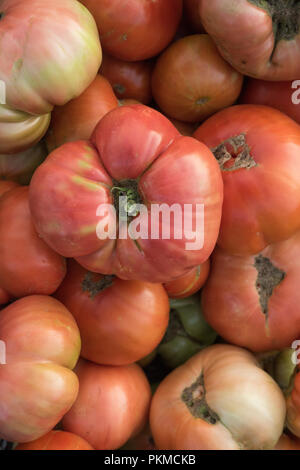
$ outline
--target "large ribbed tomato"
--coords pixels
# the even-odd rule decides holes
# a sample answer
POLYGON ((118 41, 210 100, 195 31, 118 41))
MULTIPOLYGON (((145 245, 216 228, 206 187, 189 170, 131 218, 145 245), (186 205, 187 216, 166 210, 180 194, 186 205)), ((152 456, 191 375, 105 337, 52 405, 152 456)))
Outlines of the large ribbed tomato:
POLYGON ((300 6, 298 1, 288 0, 199 0, 199 10, 202 23, 208 33, 215 41, 220 52, 226 60, 242 73, 258 78, 269 80, 291 80, 299 78, 300 72, 300 6))
POLYGON ((181 136, 174 126, 161 113, 142 105, 133 105, 116 108, 103 118, 96 128, 92 140, 94 145, 84 140, 66 144, 52 152, 35 173, 30 186, 30 205, 36 228, 41 237, 55 250, 64 256, 74 257, 87 269, 104 274, 114 274, 123 279, 137 279, 152 282, 166 282, 180 276, 207 260, 213 250, 218 235, 223 195, 222 178, 216 161, 209 149, 195 139, 181 136), (127 197, 127 204, 122 207, 120 197, 127 197))
POLYGON ((113 276, 105 276, 87 271, 73 260, 68 263, 68 271, 66 277, 55 295, 69 310, 75 318, 78 324, 82 340, 82 347, 81 356, 95 363, 113 365, 123 365, 135 362, 152 352, 158 345, 162 339, 168 326, 169 316, 169 306, 168 297, 162 285, 143 282, 135 280, 128 281, 119 279, 113 276))
POLYGON ((224 186, 224 200, 221 226, 218 243, 225 251, 234 254, 252 254, 260 252, 268 245, 289 238, 300 229, 300 127, 296 122, 277 110, 270 107, 255 105, 238 105, 221 111, 210 118, 199 127, 194 136, 208 146, 213 151, 222 171, 224 186))
POLYGON ((28 442, 38 438, 50 431, 70 408, 75 400, 78 392, 78 379, 71 369, 76 365, 80 351, 80 338, 78 328, 74 319, 67 309, 57 300, 47 296, 29 296, 16 301, 1 311, 0 320, 0 337, 6 346, 5 363, 0 365, 0 438, 12 441, 23 442, 28 442))
POLYGON ((6 90, 6 104, 16 109, 35 114, 46 114, 56 105, 61 105, 82 93, 95 77, 101 62, 101 48, 95 22, 93 18, 86 8, 76 0, 53 0, 49 1, 39 0, 1 0, 0 8, 0 80, 4 81, 6 90))

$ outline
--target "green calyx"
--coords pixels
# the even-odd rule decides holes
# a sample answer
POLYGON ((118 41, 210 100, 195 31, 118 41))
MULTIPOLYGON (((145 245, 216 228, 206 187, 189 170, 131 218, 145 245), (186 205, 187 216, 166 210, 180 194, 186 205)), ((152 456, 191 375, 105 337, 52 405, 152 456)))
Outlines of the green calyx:
POLYGON ((138 204, 142 204, 143 200, 138 190, 138 182, 133 179, 128 179, 118 182, 114 180, 114 185, 111 189, 111 193, 113 198, 114 206, 116 210, 118 216, 121 220, 125 220, 129 221, 139 214, 138 204))
POLYGON ((106 275, 97 280, 94 279, 94 274, 90 272, 85 275, 83 280, 81 284, 82 291, 88 293, 90 298, 93 299, 100 293, 104 290, 112 286, 114 281, 115 277, 114 275, 106 275))

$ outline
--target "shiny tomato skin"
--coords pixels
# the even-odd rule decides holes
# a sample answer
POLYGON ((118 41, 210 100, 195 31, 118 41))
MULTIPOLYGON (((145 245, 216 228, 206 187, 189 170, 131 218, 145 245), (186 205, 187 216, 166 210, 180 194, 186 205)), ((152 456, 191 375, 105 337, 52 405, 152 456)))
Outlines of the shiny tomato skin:
POLYGON ((0 311, 0 338, 6 345, 5 364, 0 365, 0 397, 1 401, 0 416, 0 437, 9 441, 28 442, 39 438, 51 430, 71 407, 78 393, 78 379, 72 371, 77 361, 80 351, 80 337, 78 328, 74 319, 68 310, 58 301, 52 297, 36 295, 21 298, 0 311))
POLYGON ((289 238, 300 229, 300 202, 298 196, 300 189, 300 162, 298 157, 300 149, 300 126, 278 110, 269 107, 256 105, 238 105, 223 110, 211 117, 195 131, 194 137, 206 144, 210 149, 215 149, 224 143, 228 143, 227 150, 232 157, 223 167, 224 199, 221 226, 218 241, 219 246, 228 253, 239 255, 254 254, 259 252, 270 244, 289 238), (243 135, 245 139, 244 149, 249 148, 251 168, 247 168, 247 160, 245 167, 234 169, 235 155, 228 139, 243 135))
POLYGON ((41 0, 3 0, 1 4, 0 43, 0 78, 6 84, 6 104, 14 109, 37 115, 50 113, 54 105, 62 105, 81 94, 94 78, 100 66, 102 57, 101 47, 95 21, 88 11, 78 1, 68 0, 52 0, 48 2, 41 0))
POLYGON ((34 228, 31 218, 28 199, 29 187, 19 187, 7 192, 0 200, 0 285, 13 297, 18 298, 26 295, 37 294, 49 295, 55 292, 62 281, 66 273, 66 266, 64 258, 59 255, 55 252, 39 237, 34 228))
POLYGON ((52 450, 93 450, 93 448, 87 441, 76 435, 65 431, 57 430, 53 430, 48 433, 40 438, 34 441, 17 445, 14 450, 52 450))
POLYGON ((166 115, 185 122, 199 122, 218 111, 233 104, 239 96, 244 77, 223 60, 210 37, 205 34, 187 36, 171 44, 159 57, 154 68, 152 76, 152 91, 155 101, 166 115))
POLYGON ((136 61, 147 59, 155 56, 159 53, 170 43, 174 36, 182 14, 182 0, 157 0, 154 2, 151 0, 130 0, 126 2, 122 0, 80 0, 89 10, 95 18, 99 31, 101 44, 105 52, 121 60, 136 61))
POLYGON ((291 80, 298 79, 300 74, 299 46, 300 42, 299 25, 299 10, 296 2, 260 2, 260 0, 241 0, 233 2, 229 0, 199 0, 199 6, 200 18, 207 33, 212 37, 225 60, 242 73, 255 78, 274 81, 291 80))
POLYGON ((295 261, 300 255, 300 237, 298 232, 295 236, 289 239, 267 247, 257 255, 243 256, 232 256, 219 249, 215 250, 212 260, 210 275, 202 293, 202 304, 204 316, 208 322, 226 341, 251 350, 257 352, 280 350, 291 346, 292 342, 298 338, 300 333, 300 321, 299 306, 300 298, 298 286, 300 278, 300 270, 295 261), (265 301, 261 290, 264 280, 259 272, 264 272, 263 276, 271 282, 272 289, 265 301), (262 263, 262 258, 266 259, 281 272, 272 273, 266 264, 260 268, 258 263, 262 263))
POLYGON ((109 284, 101 292, 99 283, 106 279, 102 275, 91 273, 72 260, 68 264, 68 271, 66 277, 55 295, 68 309, 74 316, 80 329, 82 344, 81 356, 95 363, 113 365, 126 365, 137 361, 152 352, 163 338, 169 321, 169 305, 168 298, 162 285, 158 284, 152 284, 139 281, 127 281, 116 278, 108 280, 109 284))
POLYGON ((151 398, 151 391, 149 383, 142 369, 136 364, 124 366, 110 366, 98 365, 81 359, 76 367, 75 371, 79 379, 80 387, 78 397, 70 410, 64 417, 62 421, 63 429, 76 434, 87 440, 97 450, 111 450, 119 448, 132 437, 138 434, 143 429, 147 422, 151 398))
POLYGON ((78 97, 70 101, 63 106, 53 108, 51 123, 46 139, 47 145, 49 152, 62 145, 67 142, 79 140, 88 140, 91 136, 94 129, 102 117, 114 108, 118 106, 118 102, 110 84, 104 76, 98 74, 94 80, 84 92, 78 97))
POLYGON ((174 298, 184 298, 188 297, 192 295, 202 288, 206 281, 208 277, 210 268, 210 262, 208 259, 206 262, 199 266, 195 268, 185 275, 173 281, 171 281, 165 284, 164 285, 169 297, 174 298))
POLYGON ((173 371, 160 383, 151 402, 150 417, 150 426, 156 448, 162 450, 228 450, 273 449, 283 430, 286 409, 284 398, 276 382, 258 366, 255 357, 246 350, 229 345, 218 344, 207 348, 196 354, 184 364, 173 371), (189 406, 195 406, 193 415, 189 406), (206 401, 201 403, 201 397, 206 401))
MULTIPOLYGON (((120 106, 110 112, 99 122, 92 136, 92 143, 81 141, 66 144, 52 152, 35 173, 30 186, 30 206, 37 231, 50 246, 63 256, 75 258, 83 266, 91 271, 106 274, 114 274, 125 280, 135 279, 157 283, 166 282, 181 275, 207 260, 214 248, 219 229, 223 192, 220 170, 209 149, 195 139, 181 136, 174 126, 160 113, 143 105, 120 106), (113 230, 118 222, 112 212, 107 210, 102 219, 97 216, 100 204, 114 204, 113 193, 126 180, 135 180, 137 194, 147 209, 141 224, 151 226, 151 212, 153 204, 165 204, 168 208, 175 204, 184 211, 184 204, 190 203, 192 223, 196 222, 196 204, 205 206, 204 243, 186 250, 186 243, 191 241, 184 232, 180 238, 175 238, 175 223, 171 223, 169 239, 163 238, 159 220, 154 221, 160 233, 158 239, 151 236, 151 230, 147 231, 146 238, 141 236, 134 241, 129 233, 125 238, 107 235, 101 238, 97 235, 99 223, 108 223, 113 230)), ((194 230, 194 241, 199 234, 194 230)))
POLYGON ((148 104, 152 101, 151 80, 151 76, 153 65, 151 61, 144 61, 130 62, 117 59, 108 55, 104 55, 101 66, 100 71, 107 79, 110 83, 118 99, 134 99, 143 104, 148 104))
POLYGON ((39 142, 38 144, 23 152, 18 153, 13 155, 7 154, 0 154, 0 181, 5 180, 14 181, 20 184, 25 185, 29 184, 32 176, 36 168, 43 162, 47 155, 46 147, 44 142, 39 142))
POLYGON ((245 85, 239 99, 239 103, 244 104, 255 104, 273 107, 284 113, 294 120, 300 125, 300 105, 295 103, 298 101, 299 93, 292 86, 293 82, 289 81, 282 81, 274 82, 249 78, 245 81, 245 85), (297 101, 293 103, 293 93, 297 101))

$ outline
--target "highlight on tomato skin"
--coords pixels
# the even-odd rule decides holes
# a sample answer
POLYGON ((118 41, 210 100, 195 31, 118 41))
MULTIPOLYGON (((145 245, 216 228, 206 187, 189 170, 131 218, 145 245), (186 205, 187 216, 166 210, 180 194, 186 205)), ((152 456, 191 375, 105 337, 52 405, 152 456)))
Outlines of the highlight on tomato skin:
POLYGON ((18 445, 13 449, 18 451, 33 450, 77 450, 94 450, 92 446, 88 442, 82 438, 74 434, 65 431, 57 430, 53 430, 36 440, 18 445))

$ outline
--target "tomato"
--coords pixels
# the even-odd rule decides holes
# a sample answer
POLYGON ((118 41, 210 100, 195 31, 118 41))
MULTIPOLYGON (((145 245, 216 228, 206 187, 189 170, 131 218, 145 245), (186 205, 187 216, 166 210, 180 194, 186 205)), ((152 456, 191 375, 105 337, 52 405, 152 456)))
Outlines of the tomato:
POLYGON ((300 269, 295 261, 300 255, 300 236, 298 232, 295 236, 287 240, 267 247, 257 255, 241 256, 232 256, 220 250, 215 250, 212 260, 211 272, 202 294, 202 305, 205 318, 214 329, 224 338, 231 343, 256 351, 270 351, 290 347, 293 341, 299 338, 300 330, 300 317, 299 306, 300 298, 298 286, 300 279, 300 269))
POLYGON ((239 102, 242 104, 257 104, 271 106, 286 114, 300 124, 300 107, 298 101, 299 91, 293 88, 293 82, 289 81, 285 81, 273 82, 249 78, 245 83, 243 91, 239 98, 239 102))
POLYGON ((112 276, 105 276, 87 271, 74 261, 70 261, 68 265, 68 273, 56 294, 57 298, 65 305, 74 316, 80 329, 82 344, 81 356, 96 363, 112 365, 126 365, 137 361, 153 351, 162 339, 167 328, 169 317, 169 304, 167 295, 162 285, 158 284, 152 284, 139 281, 125 281, 112 276))
POLYGON ((180 133, 185 136, 189 136, 192 137, 195 130, 198 125, 198 124, 184 122, 179 120, 170 118, 170 120, 180 133))
POLYGON ((0 437, 9 441, 28 442, 39 438, 51 430, 69 409, 75 400, 78 392, 78 380, 72 370, 76 363, 80 352, 80 338, 78 328, 72 316, 64 306, 57 300, 47 296, 29 296, 16 301, 1 311, 0 320, 0 337, 6 346, 6 364, 0 365, 0 437))
POLYGON ((232 0, 199 0, 199 7, 200 17, 206 31, 216 43, 221 54, 235 68, 244 74, 257 78, 268 80, 292 80, 300 77, 300 60, 299 7, 298 2, 282 0, 270 0, 266 1, 256 0, 243 0, 232 2, 232 0))
POLYGON ((37 234, 32 223, 28 200, 29 187, 19 187, 9 191, 3 195, 0 201, 0 286, 6 290, 12 297, 21 297, 32 294, 50 294, 54 293, 62 281, 66 273, 66 267, 64 258, 59 255, 50 248, 37 234))
POLYGON ((206 450, 273 449, 283 431, 286 409, 283 395, 274 380, 259 367, 253 355, 247 351, 230 345, 215 345, 207 348, 194 356, 187 362, 173 371, 161 382, 153 397, 150 413, 150 425, 155 444, 158 449, 171 450, 206 450))
POLYGON ((282 450, 286 451, 293 450, 300 450, 300 439, 290 436, 286 434, 283 434, 276 445, 277 446, 273 449, 276 450, 282 450))
POLYGON ((118 101, 107 79, 101 75, 97 75, 95 79, 87 89, 78 97, 61 107, 55 107, 52 113, 52 118, 50 128, 46 139, 49 152, 67 142, 83 139, 89 140, 96 126, 102 117, 114 108, 118 106, 118 101))
POLYGON ((291 389, 287 395, 287 426, 290 431, 295 435, 300 438, 300 372, 298 371, 295 375, 293 379, 291 389))
POLYGON ((134 99, 145 104, 149 104, 152 99, 151 84, 152 62, 148 61, 129 62, 117 59, 104 54, 101 66, 100 71, 110 82, 116 95, 119 99, 126 98, 134 99))
POLYGON ((149 425, 148 423, 147 425, 143 430, 143 431, 136 436, 129 440, 121 449, 122 450, 144 450, 148 451, 152 450, 156 450, 154 444, 149 425))
POLYGON ((119 106, 125 106, 135 104, 141 104, 140 102, 134 99, 130 99, 127 98, 119 100, 118 101, 119 106))
POLYGON ((120 106, 106 115, 96 127, 92 140, 94 146, 85 141, 69 143, 55 150, 36 171, 30 184, 30 205, 36 228, 41 237, 56 251, 66 257, 73 257, 88 270, 105 274, 114 274, 123 279, 136 279, 155 283, 169 281, 184 274, 207 259, 213 250, 218 235, 222 203, 222 178, 216 161, 206 146, 189 137, 182 137, 173 125, 160 113, 143 105, 120 106), (179 216, 165 219, 174 203, 179 216), (166 211, 163 218, 154 214, 159 209, 166 211), (200 215, 204 204, 205 210, 205 224, 200 215), (127 198, 128 205, 123 207, 121 197, 127 198), (182 223, 183 213, 186 209, 186 221, 182 223), (128 215, 137 209, 135 216, 128 215), (116 221, 116 212, 121 222, 116 221))
POLYGON ((209 274, 210 265, 210 261, 208 259, 206 262, 198 266, 185 275, 179 278, 169 282, 164 285, 164 286, 170 298, 182 298, 189 297, 203 287, 206 281, 209 274))
POLYGON ((40 438, 34 441, 28 443, 18 444, 15 449, 16 450, 56 450, 93 450, 93 448, 87 441, 76 435, 72 433, 67 432, 58 430, 53 430, 48 433, 40 438))
POLYGON ((183 0, 183 5, 184 13, 193 31, 194 31, 198 33, 203 33, 204 31, 203 25, 202 25, 199 12, 199 0, 183 0))
POLYGON ((99 31, 102 47, 105 52, 121 60, 136 61, 147 59, 156 55, 162 51, 171 41, 174 36, 182 14, 182 0, 128 0, 125 2, 122 0, 80 0, 90 11, 96 20, 99 31))
POLYGON ((199 127, 194 136, 212 149, 221 166, 224 185, 224 200, 221 226, 218 243, 227 253, 244 255, 258 253, 268 245, 289 238, 300 229, 300 162, 299 158, 300 144, 300 127, 292 120, 275 109, 256 105, 239 105, 221 111, 209 119, 199 127))
POLYGON ((94 19, 87 10, 79 2, 72 0, 53 0, 49 3, 42 0, 2 0, 1 5, 0 36, 0 80, 4 81, 5 85, 6 104, 18 110, 34 114, 45 114, 50 112, 54 105, 62 105, 82 93, 94 78, 101 64, 101 48, 94 19))
POLYGON ((217 335, 204 318, 201 306, 200 295, 195 295, 184 299, 171 299, 170 304, 171 310, 170 315, 170 319, 167 331, 161 343, 157 349, 157 352, 161 357, 165 365, 171 369, 177 367, 182 364, 195 354, 205 347, 213 343, 216 339, 217 335))
POLYGON ((152 76, 152 92, 155 100, 164 113, 172 118, 188 122, 200 122, 217 111, 233 104, 239 96, 243 81, 243 76, 226 63, 219 54, 215 45, 207 34, 187 36, 171 44, 159 57, 154 68, 152 76))
POLYGON ((50 113, 39 116, 34 116, 24 112, 16 110, 4 105, 0 105, 0 153, 5 154, 14 154, 28 149, 38 142, 45 135, 50 123, 50 113))
POLYGON ((145 374, 139 366, 135 364, 124 366, 108 366, 98 365, 81 359, 75 369, 79 379, 80 387, 78 396, 73 406, 62 420, 64 430, 77 434, 90 442, 93 447, 98 450, 111 450, 119 448, 132 437, 136 435, 143 429, 147 422, 151 397, 151 390, 145 374))
POLYGON ((10 298, 10 296, 4 289, 0 287, 0 306, 5 304, 9 302, 10 298))
POLYGON ((18 153, 13 155, 5 154, 0 155, 0 181, 5 180, 14 181, 20 184, 26 185, 30 182, 32 175, 37 167, 41 164, 47 155, 47 151, 44 142, 39 142, 38 144, 23 152, 18 153))

